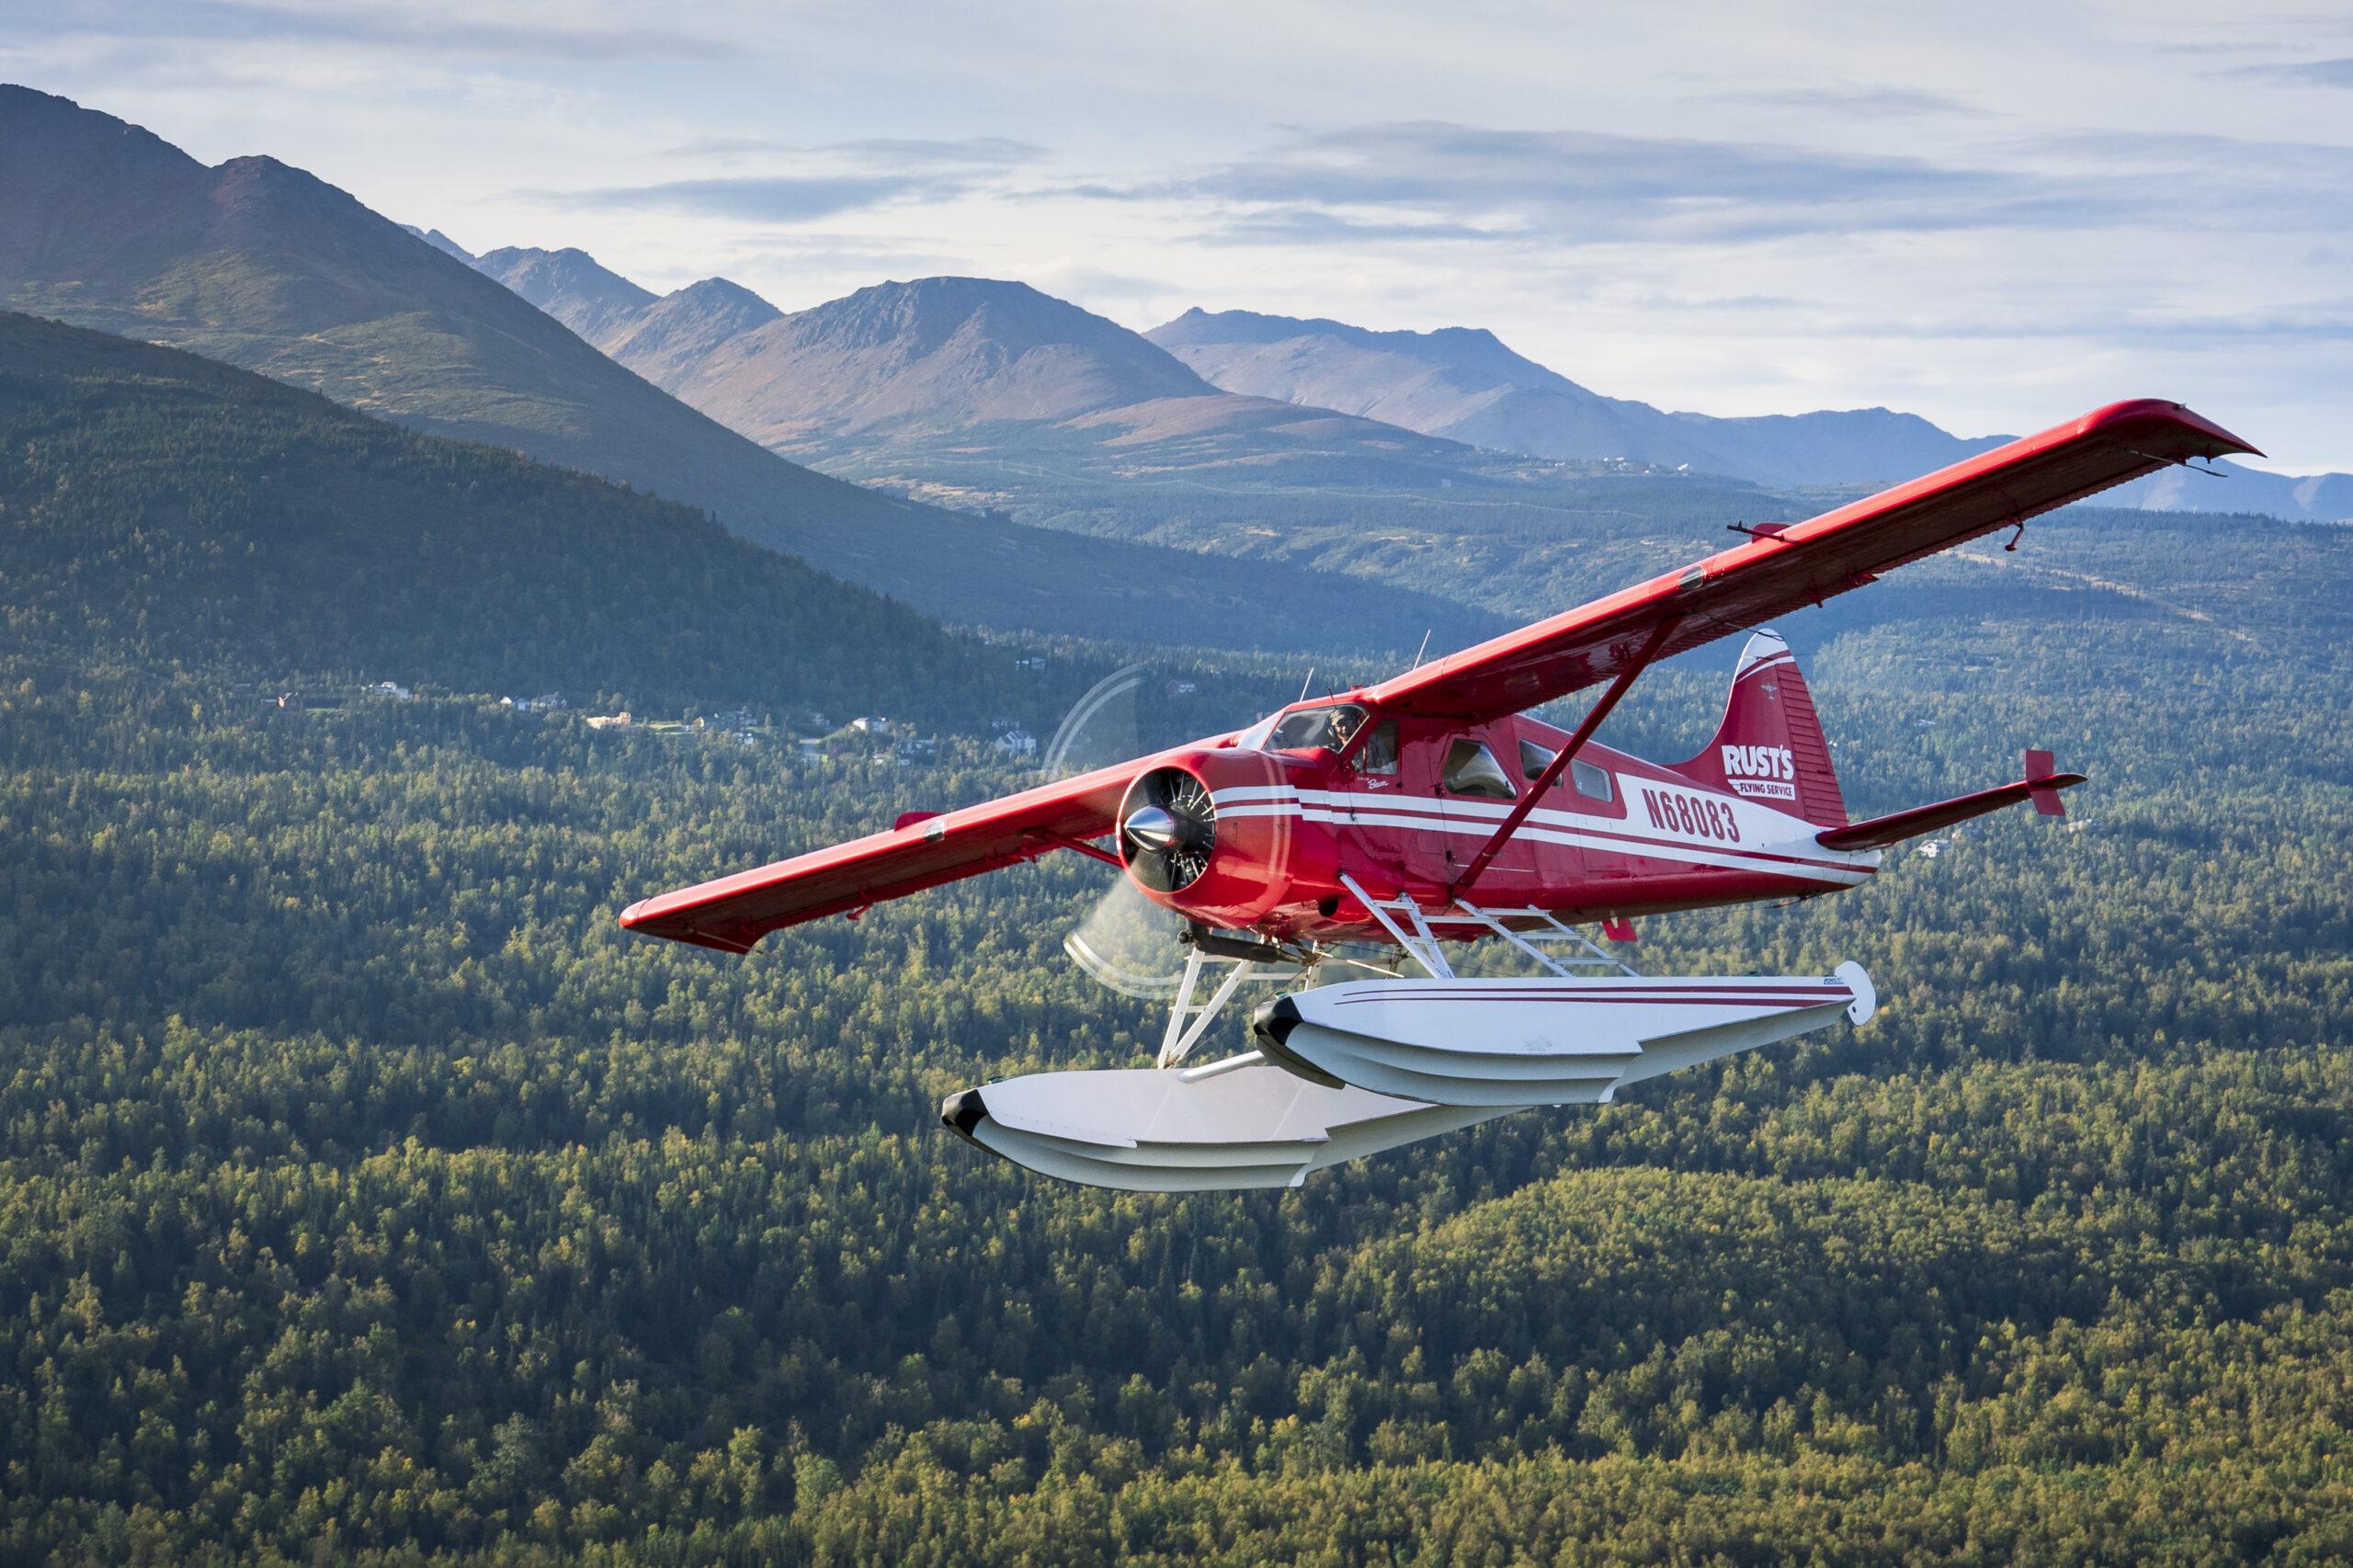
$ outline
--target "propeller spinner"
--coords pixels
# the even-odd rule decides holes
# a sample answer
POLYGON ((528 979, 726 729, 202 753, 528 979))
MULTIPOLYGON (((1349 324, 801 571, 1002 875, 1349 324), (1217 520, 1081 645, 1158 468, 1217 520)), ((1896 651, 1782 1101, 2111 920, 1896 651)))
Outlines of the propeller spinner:
POLYGON ((1163 767, 1142 775, 1131 787, 1121 807, 1119 840, 1122 858, 1136 881, 1156 892, 1175 892, 1191 884, 1206 871, 1216 845, 1215 809, 1209 791, 1198 778, 1181 768, 1163 767))

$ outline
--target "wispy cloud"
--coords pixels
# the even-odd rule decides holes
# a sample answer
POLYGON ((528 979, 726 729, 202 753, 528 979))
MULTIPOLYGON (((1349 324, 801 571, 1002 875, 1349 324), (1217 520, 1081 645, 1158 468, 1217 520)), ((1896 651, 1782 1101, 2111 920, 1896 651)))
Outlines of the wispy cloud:
POLYGON ((703 137, 664 150, 663 156, 684 158, 735 158, 756 156, 812 157, 881 167, 949 168, 1010 168, 1045 158, 1049 150, 1036 143, 996 135, 957 139, 870 138, 824 143, 809 143, 747 135, 716 135, 703 137))
POLYGON ((1233 208, 1218 231, 1232 241, 1275 237, 1346 242, 1405 238, 1733 239, 1824 232, 1945 228, 1965 211, 2027 210, 2061 194, 2032 175, 1944 165, 1915 158, 1836 153, 1745 142, 1640 137, 1579 131, 1500 131, 1448 122, 1415 121, 1296 132, 1265 154, 1182 178, 1120 187, 1082 187, 1074 193, 1142 199, 1203 199, 1233 208))
POLYGON ((678 212, 750 222, 791 224, 906 200, 941 200, 961 193, 960 183, 926 176, 879 175, 817 175, 704 178, 566 191, 537 190, 515 192, 517 197, 552 205, 591 209, 634 209, 678 212))
POLYGON ((2011 229, 2060 233, 2153 223, 2212 223, 2259 216, 2270 228, 2336 227, 2333 203, 2353 201, 2353 160, 2343 147, 2188 134, 2060 133, 2011 141, 1973 163, 1841 153, 1749 142, 1643 137, 1579 131, 1502 131, 1447 122, 1415 121, 1293 132, 1262 154, 1180 177, 1125 185, 1074 185, 1065 194, 1106 199, 1205 201, 1214 212, 1204 240, 1219 244, 1351 244, 1427 241, 1712 244, 1871 233, 2011 229))
POLYGON ((2258 64, 2236 68, 2228 74, 2244 78, 2286 85, 2353 89, 2353 56, 2300 62, 2258 64))
POLYGON ((467 57, 579 62, 716 59, 728 52, 720 39, 645 24, 629 10, 580 6, 506 6, 397 3, 393 0, 336 0, 324 4, 276 0, 97 0, 50 15, 41 30, 190 37, 214 41, 237 39, 283 45, 292 43, 355 43, 429 53, 437 58, 467 57))
POLYGON ((1846 85, 1741 90, 1697 96, 1694 101, 1754 105, 1821 114, 1870 117, 1944 115, 1974 118, 1992 117, 1993 111, 1948 94, 1904 87, 1846 85))
POLYGON ((1274 244, 1301 244, 1340 243, 1470 241, 1482 242, 1528 237, 1529 231, 1520 227, 1487 226, 1454 222, 1381 222, 1349 218, 1320 208, 1295 206, 1268 209, 1228 219, 1194 237, 1202 243, 1222 245, 1274 244))

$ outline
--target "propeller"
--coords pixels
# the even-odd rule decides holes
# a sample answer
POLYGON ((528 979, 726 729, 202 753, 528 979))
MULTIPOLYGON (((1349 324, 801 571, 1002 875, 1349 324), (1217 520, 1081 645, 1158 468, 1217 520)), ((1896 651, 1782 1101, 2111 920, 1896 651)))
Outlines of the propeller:
MULTIPOLYGON (((1064 949, 1080 968, 1109 990, 1143 1000, 1173 997, 1182 980, 1181 918, 1146 898, 1125 874, 1116 874, 1093 909, 1064 938, 1064 949)), ((1042 771, 1050 780, 1127 760, 1146 750, 1140 733, 1137 695, 1148 676, 1143 665, 1132 665, 1113 672, 1082 696, 1063 719, 1043 753, 1042 771)), ((1154 803, 1170 821, 1166 831, 1151 821, 1131 824, 1148 832, 1177 833, 1176 814, 1154 803)), ((1123 858, 1133 853, 1124 830, 1120 841, 1123 858)), ((1122 810, 1123 824, 1133 823, 1128 812, 1122 810)))
POLYGON ((1131 787, 1120 807, 1120 851, 1132 877, 1155 892, 1175 892, 1191 884, 1206 871, 1216 841, 1215 809, 1208 790, 1190 772, 1165 767, 1142 775, 1131 787))
MULTIPOLYGON (((1216 809, 1209 792, 1197 778, 1179 768, 1163 767, 1136 778, 1120 804, 1116 833, 1117 849, 1128 870, 1115 877, 1093 909, 1064 938, 1063 949, 1079 967, 1108 989, 1135 998, 1163 1000, 1176 996, 1183 982, 1185 919, 1145 896, 1138 882, 1162 892, 1180 891, 1205 874, 1217 842, 1216 809)), ((1042 767, 1048 778, 1058 778, 1134 758, 1152 748, 1141 733, 1138 696, 1149 676, 1143 665, 1131 665, 1105 677, 1075 702, 1046 747, 1042 767)), ((1271 835, 1277 865, 1289 851, 1288 830, 1277 817, 1271 835)), ((1279 781, 1270 764, 1267 783, 1279 781)))

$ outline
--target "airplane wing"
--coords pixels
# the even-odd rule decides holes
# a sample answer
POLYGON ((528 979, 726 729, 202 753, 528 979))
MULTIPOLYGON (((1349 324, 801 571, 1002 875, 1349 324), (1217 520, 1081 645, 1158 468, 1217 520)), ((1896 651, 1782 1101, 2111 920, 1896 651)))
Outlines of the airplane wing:
POLYGON ((2189 458, 2255 452, 2249 444, 2176 403, 2140 399, 2112 405, 1707 558, 1700 562, 1422 666, 1371 688, 1367 696, 1387 712, 1476 721, 1514 713, 1617 676, 1644 656, 1667 657, 1870 582, 1880 573, 1999 529, 2189 458))
POLYGON ((1110 767, 943 814, 902 819, 903 826, 636 903, 620 916, 624 928, 734 953, 746 953, 768 932, 838 913, 857 914, 870 904, 1036 858, 1050 849, 1091 840, 1112 829, 1120 801, 1131 779, 1158 762, 1157 756, 1110 767))

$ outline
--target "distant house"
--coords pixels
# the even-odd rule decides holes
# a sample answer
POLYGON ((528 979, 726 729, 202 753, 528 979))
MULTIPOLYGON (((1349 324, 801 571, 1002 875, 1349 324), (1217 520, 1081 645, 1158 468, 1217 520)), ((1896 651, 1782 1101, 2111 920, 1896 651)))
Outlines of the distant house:
POLYGON ((938 750, 938 742, 933 738, 911 738, 901 743, 898 748, 898 754, 903 760, 912 762, 931 760, 937 756, 938 750))
POLYGON ((801 737, 797 744, 801 756, 806 759, 813 760, 824 754, 825 743, 821 737, 801 737))
POLYGON ((998 753, 1007 756, 1029 756, 1036 752, 1038 744, 1035 736, 1024 729, 1016 728, 1000 734, 992 744, 998 753))
POLYGON ((275 698, 275 705, 281 710, 301 710, 307 706, 304 694, 295 691, 287 691, 275 698))
POLYGON ((366 688, 367 695, 381 697, 397 700, 409 700, 414 699, 413 689, 391 680, 383 680, 366 688))
POLYGON ((1194 694, 1199 688, 1195 681, 1184 679, 1172 679, 1166 683, 1166 694, 1173 697, 1194 694))
POLYGON ((508 698, 504 699, 504 705, 512 707, 517 711, 559 711, 569 706, 566 699, 558 693, 550 692, 529 698, 508 698))
POLYGON ((890 722, 886 718, 879 717, 861 716, 851 721, 848 728, 863 733, 874 733, 887 731, 890 722))
POLYGON ((1017 659, 1016 667, 1023 670, 1042 671, 1047 667, 1048 661, 1044 655, 1026 655, 1017 659))
POLYGON ((635 727, 633 717, 630 711, 625 710, 616 715, 585 716, 584 721, 588 727, 597 730, 619 729, 627 729, 635 727))

